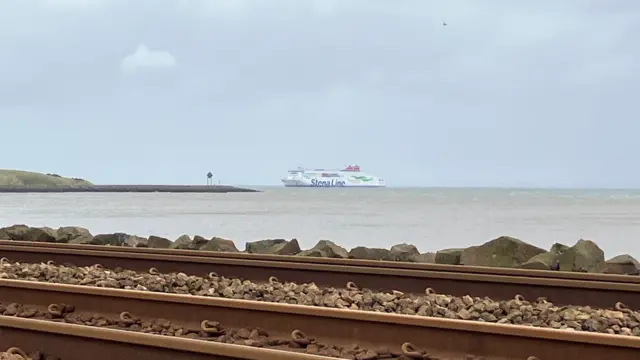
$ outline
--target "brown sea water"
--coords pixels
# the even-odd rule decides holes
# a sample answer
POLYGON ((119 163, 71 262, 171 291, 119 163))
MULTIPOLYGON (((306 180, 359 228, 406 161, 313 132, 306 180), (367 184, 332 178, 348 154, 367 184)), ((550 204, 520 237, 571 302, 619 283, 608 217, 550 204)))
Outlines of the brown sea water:
POLYGON ((206 194, 107 194, 0 194, 0 226, 22 223, 33 226, 51 226, 74 225, 86 227, 94 233, 123 232, 144 236, 154 234, 174 239, 183 234, 222 237, 235 240, 238 247, 243 248, 246 241, 270 238, 297 238, 303 247, 311 247, 318 239, 330 239, 348 248, 356 246, 385 247, 401 242, 413 243, 423 252, 452 247, 463 247, 479 244, 501 235, 514 236, 546 249, 556 242, 571 244, 581 238, 594 240, 604 249, 607 258, 622 253, 629 253, 640 258, 640 190, 534 190, 500 189, 304 189, 265 188, 263 193, 206 194))

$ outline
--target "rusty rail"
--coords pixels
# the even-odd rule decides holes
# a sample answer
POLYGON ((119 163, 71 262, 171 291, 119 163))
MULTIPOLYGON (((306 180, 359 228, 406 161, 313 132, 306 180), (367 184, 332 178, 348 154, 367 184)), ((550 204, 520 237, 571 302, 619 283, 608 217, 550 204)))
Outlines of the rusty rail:
POLYGON ((16 261, 29 262, 46 262, 50 260, 60 264, 69 263, 80 266, 90 266, 97 263, 110 268, 118 267, 141 271, 154 267, 162 272, 182 272, 193 275, 205 276, 212 271, 226 277, 239 277, 253 281, 266 281, 270 275, 284 281, 303 282, 314 282, 320 286, 343 287, 350 280, 362 287, 384 291, 396 290, 409 293, 423 293, 425 288, 430 287, 440 293, 461 296, 469 294, 476 296, 487 296, 499 300, 511 299, 516 293, 531 299, 545 297, 556 304, 587 305, 610 309, 618 300, 633 308, 640 308, 640 284, 613 282, 499 275, 440 271, 354 266, 313 263, 281 262, 240 258, 232 258, 174 255, 107 250, 103 247, 96 247, 89 250, 62 247, 56 248, 0 245, 0 256, 16 261))
MULTIPOLYGON (((192 325, 198 324, 204 319, 212 319, 228 326, 268 329, 270 334, 290 334, 294 330, 300 330, 321 342, 345 346, 356 344, 366 348, 387 348, 393 351, 399 351, 402 344, 409 342, 419 349, 424 349, 433 355, 448 359, 458 359, 467 354, 493 359, 523 360, 535 355, 539 360, 562 359, 600 360, 606 358, 619 360, 636 359, 640 349, 640 338, 628 336, 599 334, 518 326, 401 315, 267 303, 249 301, 122 290, 8 280, 0 280, 0 292, 3 302, 16 302, 45 308, 51 303, 75 304, 77 310, 112 315, 126 311, 142 318, 161 318, 192 325)), ((0 330, 17 323, 7 322, 24 320, 0 318, 0 330)), ((50 346, 75 348, 67 342, 49 342, 50 346)), ((162 337, 166 345, 183 339, 162 337)), ((204 349, 191 342, 184 342, 195 345, 188 349, 204 349)), ((40 345, 37 341, 29 340, 35 348, 40 345)), ((27 336, 22 336, 22 343, 27 344, 27 336)), ((95 335, 108 341, 109 337, 95 335)), ((134 334, 142 339, 144 334, 134 334)), ((4 340, 0 340, 0 345, 5 346, 4 340)), ((71 359, 58 354, 64 360, 71 359)))
POLYGON ((527 277, 608 282, 633 283, 640 284, 640 276, 556 271, 510 268, 416 263, 394 261, 324 258, 261 254, 223 252, 173 249, 119 247, 96 245, 87 245, 56 243, 31 242, 7 240, 0 240, 0 251, 6 246, 13 247, 19 246, 23 247, 47 249, 84 250, 97 250, 118 253, 139 254, 174 255, 213 258, 270 261, 282 263, 299 263, 350 266, 432 271, 459 273, 512 276, 517 277, 527 277))
POLYGON ((27 353, 39 351, 63 360, 85 360, 89 358, 96 360, 128 359, 145 360, 208 360, 213 359, 284 360, 328 360, 328 357, 283 351, 201 341, 183 338, 128 332, 116 330, 4 316, 0 316, 0 348, 4 350, 15 346, 27 353))

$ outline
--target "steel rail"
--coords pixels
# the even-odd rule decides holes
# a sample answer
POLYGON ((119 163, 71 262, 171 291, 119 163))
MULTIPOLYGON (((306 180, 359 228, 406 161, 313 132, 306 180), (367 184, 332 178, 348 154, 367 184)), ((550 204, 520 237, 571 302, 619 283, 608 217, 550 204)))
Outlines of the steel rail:
POLYGON ((118 253, 169 255, 191 256, 230 259, 244 259, 249 260, 272 261, 284 263, 300 263, 353 266, 432 271, 494 275, 534 277, 544 278, 629 283, 640 283, 640 276, 573 272, 511 268, 437 264, 417 263, 406 262, 351 259, 324 258, 266 254, 222 252, 194 250, 109 246, 99 245, 31 242, 7 240, 0 240, 0 250, 6 246, 12 247, 17 246, 36 248, 67 249, 72 250, 100 250, 118 253))
POLYGON ((14 261, 34 263, 52 261, 60 264, 69 263, 80 266, 90 266, 98 263, 105 267, 112 268, 118 267, 140 271, 154 267, 161 272, 182 272, 192 275, 205 276, 213 271, 222 276, 237 277, 258 282, 267 280, 272 275, 283 281, 304 282, 315 282, 318 286, 344 287, 350 280, 360 287, 384 291, 396 290, 409 293, 423 293, 428 286, 439 293, 460 296, 466 295, 487 296, 499 300, 512 299, 517 293, 529 299, 544 297, 557 304, 583 305, 610 308, 617 302, 622 302, 633 308, 640 308, 640 284, 611 282, 497 275, 388 268, 271 261, 242 259, 126 252, 97 250, 17 246, 0 245, 0 256, 14 261))
POLYGON ((396 352, 402 344, 408 342, 437 356, 448 358, 469 354, 494 359, 524 360, 533 355, 541 360, 562 359, 600 360, 607 358, 619 360, 636 359, 640 350, 640 337, 537 328, 531 327, 402 315, 257 302, 251 301, 156 293, 148 292, 7 280, 0 280, 0 292, 3 300, 45 307, 52 303, 75 304, 77 311, 87 311, 102 314, 117 314, 125 310, 142 318, 161 318, 192 325, 198 324, 204 319, 214 320, 231 327, 267 328, 270 333, 289 334, 294 330, 300 330, 321 342, 346 346, 356 344, 362 347, 378 349, 382 346, 396 352))
POLYGON ((284 351, 202 341, 176 337, 171 337, 103 328, 5 316, 0 316, 0 348, 4 350, 15 346, 28 353, 39 351, 63 360, 84 360, 88 359, 99 360, 127 359, 146 360, 195 360, 226 359, 269 360, 329 360, 329 357, 284 351))

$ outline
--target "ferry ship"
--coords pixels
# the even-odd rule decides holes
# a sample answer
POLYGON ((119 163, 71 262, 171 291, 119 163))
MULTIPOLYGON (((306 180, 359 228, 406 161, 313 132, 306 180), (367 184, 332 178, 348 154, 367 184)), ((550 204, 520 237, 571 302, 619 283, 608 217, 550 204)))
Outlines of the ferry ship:
POLYGON ((281 180, 285 187, 370 187, 375 187, 377 188, 386 186, 384 179, 362 172, 358 165, 350 165, 345 168, 340 170, 312 169, 299 168, 295 170, 289 170, 287 176, 281 180))

